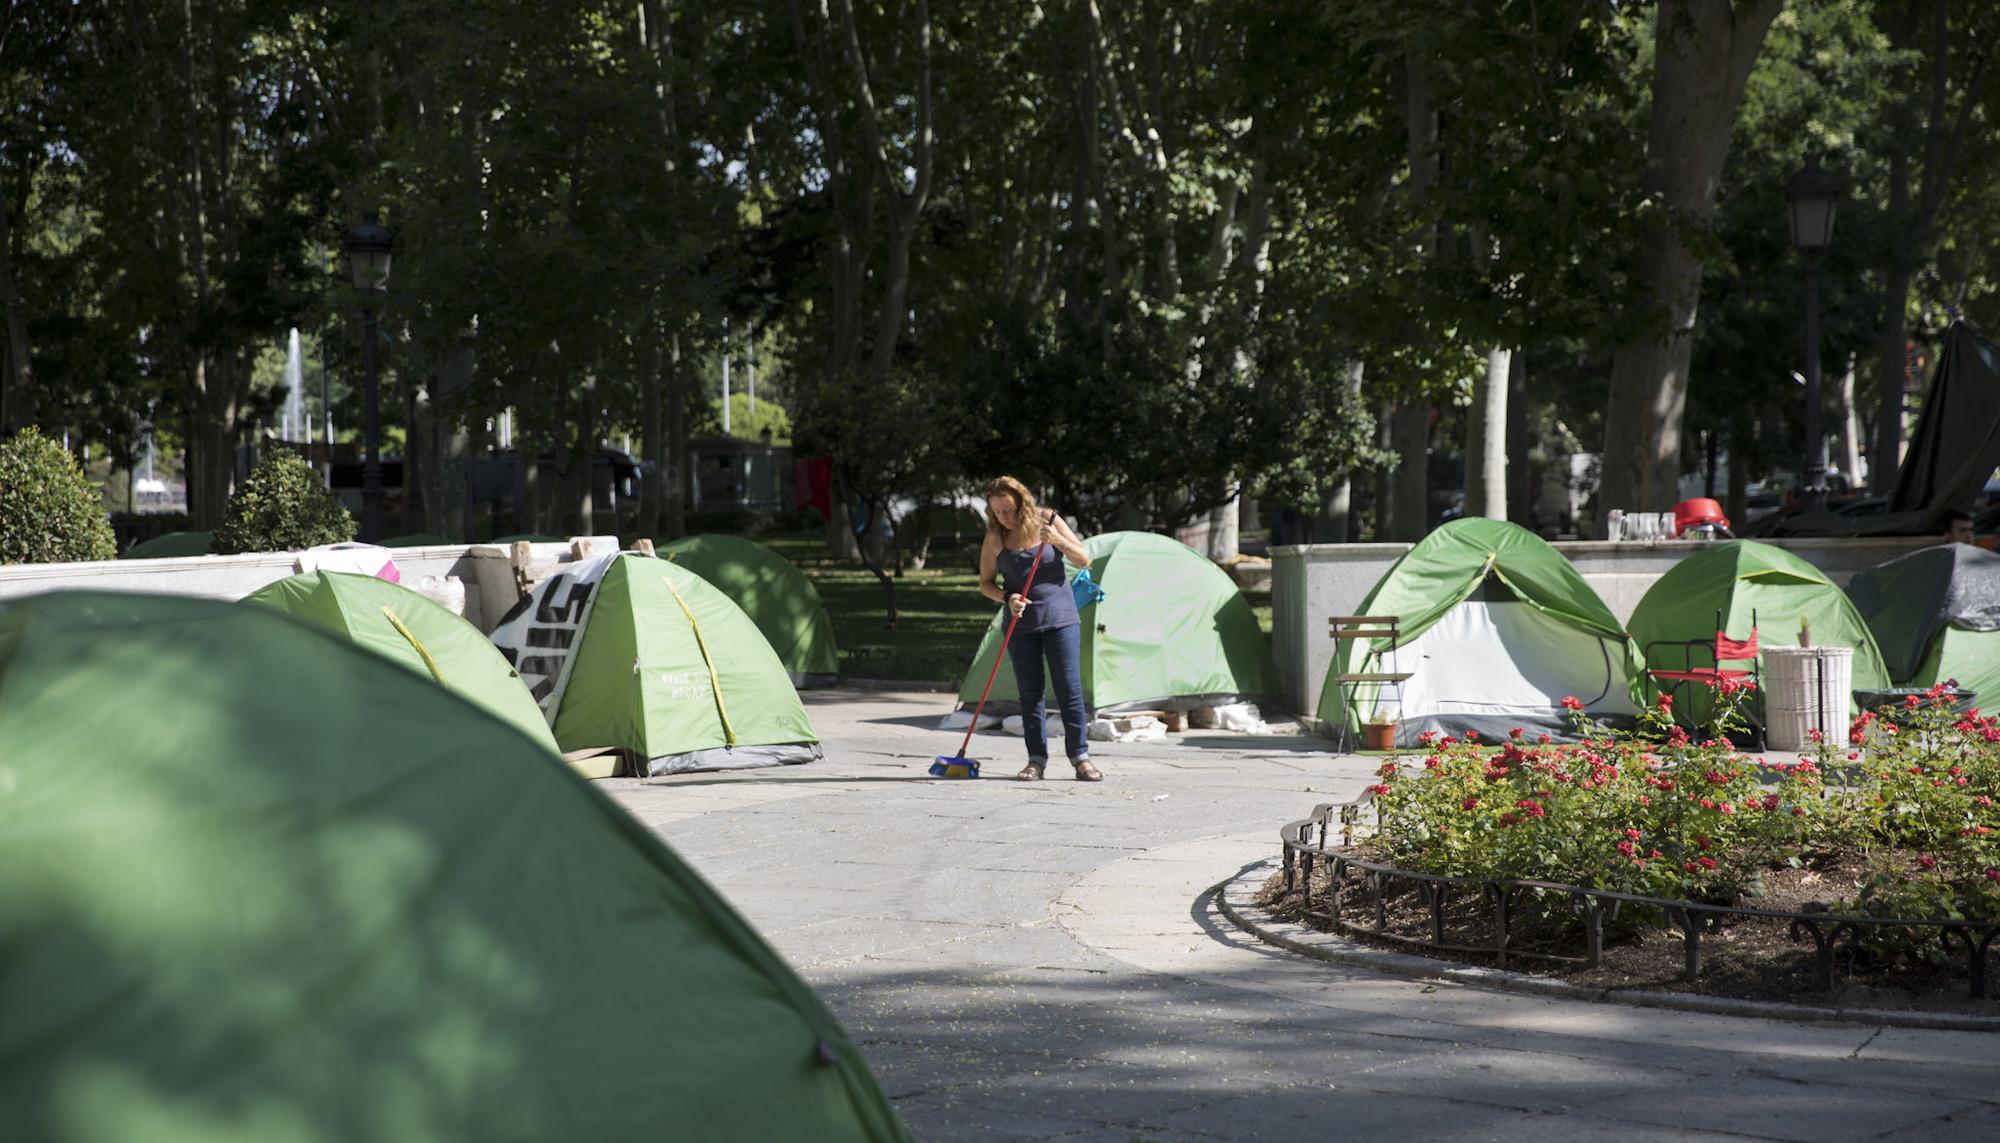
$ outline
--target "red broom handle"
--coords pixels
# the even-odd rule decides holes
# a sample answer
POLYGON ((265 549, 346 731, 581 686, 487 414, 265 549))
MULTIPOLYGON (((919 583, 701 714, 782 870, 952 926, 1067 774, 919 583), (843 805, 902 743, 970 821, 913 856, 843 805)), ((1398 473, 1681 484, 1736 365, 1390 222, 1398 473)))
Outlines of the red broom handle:
MULTIPOLYGON (((1025 605, 1022 611, 1014 615, 1003 636, 1003 640, 958 753, 956 757, 963 758, 993 685, 1014 631, 1025 612, 1025 605)), ((1046 540, 1037 547, 1034 560, 1021 594, 1026 598, 1031 588, 1040 565, 1040 556, 1047 545, 1046 540)))

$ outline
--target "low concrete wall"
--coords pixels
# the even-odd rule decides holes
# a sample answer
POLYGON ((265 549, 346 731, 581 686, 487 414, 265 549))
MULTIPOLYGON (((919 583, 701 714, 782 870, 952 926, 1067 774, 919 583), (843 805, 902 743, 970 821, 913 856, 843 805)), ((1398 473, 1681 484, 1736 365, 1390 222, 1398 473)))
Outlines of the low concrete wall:
MULTIPOLYGON (((1278 547, 1272 553, 1273 648, 1291 714, 1311 715, 1335 649, 1326 627, 1328 616, 1358 613, 1365 595, 1412 544, 1327 544, 1278 547)), ((1705 547, 1701 543, 1677 541, 1616 542, 1557 542, 1551 546, 1568 558, 1621 622, 1625 622, 1651 585, 1674 564, 1705 547)), ((1822 570, 1834 582, 1844 585, 1854 573, 1937 542, 1931 537, 1826 538, 1764 541, 1790 551, 1822 570)))
MULTIPOLYGON (((300 571, 300 552, 0 566, 0 600, 59 590, 86 590, 136 592, 236 600, 300 571)), ((457 576, 466 588, 465 617, 483 631, 490 631, 518 598, 508 545, 477 545, 446 545, 389 549, 404 584, 413 587, 423 576, 457 576)), ((564 563, 571 552, 571 543, 542 543, 533 545, 535 563, 564 563)), ((588 537, 596 552, 617 551, 617 537, 588 537)))

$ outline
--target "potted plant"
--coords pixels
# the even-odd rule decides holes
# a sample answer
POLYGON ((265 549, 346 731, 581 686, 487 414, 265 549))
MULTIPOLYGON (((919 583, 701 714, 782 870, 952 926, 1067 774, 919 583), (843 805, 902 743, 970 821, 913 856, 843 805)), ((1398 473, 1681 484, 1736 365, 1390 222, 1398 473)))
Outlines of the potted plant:
POLYGON ((1364 749, 1375 750, 1394 750, 1396 743, 1397 722, 1389 717, 1386 711, 1378 704, 1368 718, 1362 725, 1362 745, 1364 749))

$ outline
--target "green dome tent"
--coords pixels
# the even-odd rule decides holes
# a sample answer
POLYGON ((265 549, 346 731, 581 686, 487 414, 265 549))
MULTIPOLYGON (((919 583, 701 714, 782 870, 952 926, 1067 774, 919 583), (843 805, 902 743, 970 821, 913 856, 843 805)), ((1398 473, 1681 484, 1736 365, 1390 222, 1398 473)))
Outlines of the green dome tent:
POLYGON ((0 1119, 13 1139, 212 1143, 507 1139, 900 1140, 908 1137, 849 1039, 814 994, 743 919, 656 837, 513 729, 439 687, 409 687, 405 673, 369 653, 261 608, 190 598, 62 592, 0 604, 0 727, 9 786, 0 811, 0 1119))
POLYGON ((476 627, 418 592, 374 577, 348 573, 317 571, 282 579, 250 595, 245 601, 289 614, 392 660, 459 693, 554 752, 557 744, 533 697, 504 657, 476 627))
MULTIPOLYGON (((1808 623, 1813 644, 1853 648, 1852 685, 1855 690, 1887 687, 1889 675, 1869 627, 1846 594, 1815 567, 1779 547, 1740 539, 1704 546, 1669 569, 1644 595, 1632 613, 1628 627, 1642 654, 1655 641, 1709 641, 1716 634, 1718 610, 1728 637, 1746 642, 1755 622, 1760 647, 1797 645, 1801 619, 1808 623)), ((1650 666, 1678 668, 1685 662, 1674 650, 1659 648, 1650 666)), ((1762 718, 1761 693, 1751 699, 1752 712, 1762 718)), ((1715 665, 1697 653, 1695 666, 1715 665)))
POLYGON ((524 677, 565 752, 612 751, 647 775, 808 762, 821 756, 816 737, 782 663, 748 616, 724 594, 690 569, 634 553, 617 553, 570 565, 539 584, 498 624, 491 637, 524 677))
POLYGON ((1945 680, 1956 680, 1962 690, 1973 691, 1982 705, 1991 706, 2000 698, 2000 555, 1965 544, 1946 544, 1916 551, 1855 575, 1847 591, 1880 647, 1890 678, 1898 686, 1929 687, 1945 680))
MULTIPOLYGON (((1098 535, 1086 540, 1093 578, 1104 588, 1105 598, 1082 611, 1082 678, 1087 708, 1096 711, 1179 709, 1274 696, 1282 691, 1268 641, 1251 606, 1225 572, 1199 553, 1172 538, 1128 530, 1098 535)), ((998 608, 958 694, 962 709, 969 711, 977 703, 1004 634, 1004 610, 998 608)), ((989 713, 1018 713, 1019 701, 1011 664, 1003 661, 985 710, 989 713)))
POLYGON ((726 595, 747 613, 785 666, 795 686, 824 688, 838 682, 839 660, 830 617, 811 580, 771 548, 748 539, 720 534, 695 534, 657 549, 659 555, 695 572, 726 595))
POLYGON ((1533 533, 1505 521, 1467 517, 1446 523, 1413 547, 1389 569, 1365 597, 1356 614, 1398 617, 1400 645, 1392 650, 1386 638, 1341 640, 1322 686, 1316 713, 1327 726, 1355 729, 1379 712, 1397 722, 1396 744, 1412 747, 1427 730, 1460 737, 1470 730, 1498 739, 1514 728, 1560 736, 1571 728, 1561 700, 1576 696, 1593 716, 1608 722, 1629 721, 1636 712, 1631 694, 1640 663, 1616 618, 1568 560, 1533 533), (1412 677, 1399 684, 1336 684, 1338 674, 1405 673, 1412 677))
POLYGON ((119 555, 119 559, 147 559, 201 556, 211 554, 214 531, 176 531, 166 533, 135 544, 119 555))

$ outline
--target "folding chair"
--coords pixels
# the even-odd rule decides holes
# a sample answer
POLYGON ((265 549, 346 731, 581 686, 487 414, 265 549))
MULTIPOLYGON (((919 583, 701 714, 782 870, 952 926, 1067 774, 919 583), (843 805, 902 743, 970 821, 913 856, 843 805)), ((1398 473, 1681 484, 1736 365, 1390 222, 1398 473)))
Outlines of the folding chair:
MULTIPOLYGON (((1383 701, 1381 696, 1382 686, 1388 683, 1396 688, 1394 703, 1399 709, 1401 705, 1400 684, 1412 677, 1412 673, 1398 671, 1397 652, 1400 645, 1399 616, 1331 616, 1329 620, 1329 637, 1337 641, 1388 638, 1389 671, 1346 673, 1336 675, 1333 681, 1346 695, 1349 707, 1357 707, 1358 693, 1363 685, 1373 685, 1378 710, 1383 701)), ((1336 749, 1346 749, 1354 745, 1347 722, 1343 719, 1336 741, 1336 749)))
MULTIPOLYGON (((1690 731, 1699 729, 1701 720, 1695 716, 1692 702, 1683 702, 1684 697, 1697 693, 1693 683, 1706 690, 1726 679, 1750 679, 1762 693, 1756 611, 1752 611, 1752 625, 1747 641, 1734 640, 1725 631, 1722 613, 1718 608, 1715 621, 1716 629, 1711 640, 1655 640, 1645 645, 1643 651, 1650 690, 1673 695, 1676 720, 1686 714, 1690 731), (1655 648, 1680 648, 1683 662, 1679 669, 1653 668, 1655 648), (1711 666, 1697 666, 1694 661, 1697 651, 1706 653, 1711 659, 1711 666), (1723 662, 1749 662, 1748 668, 1725 668, 1723 662)), ((1760 752, 1766 748, 1764 722, 1747 711, 1756 735, 1756 747, 1760 752)))

